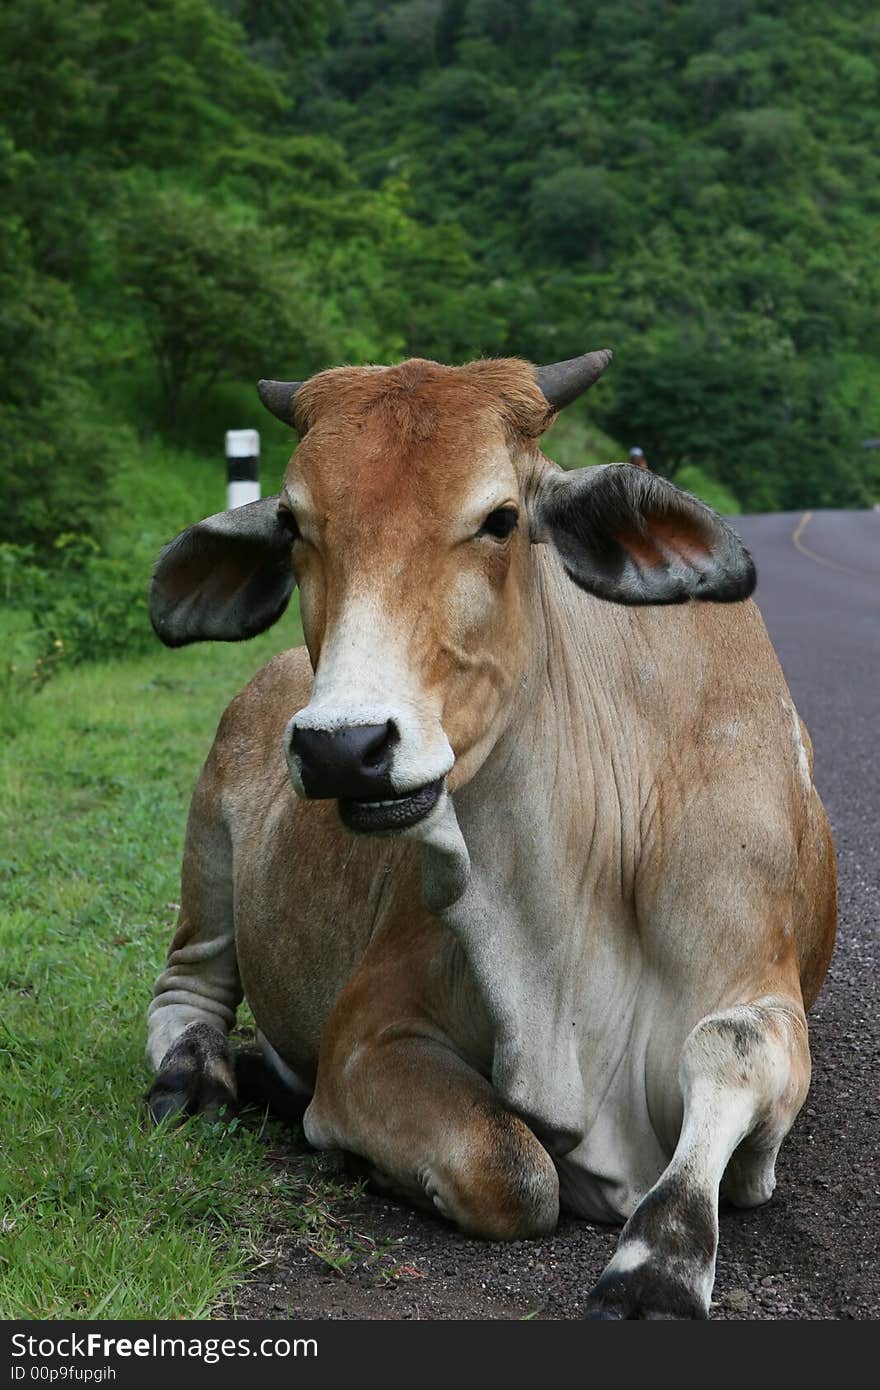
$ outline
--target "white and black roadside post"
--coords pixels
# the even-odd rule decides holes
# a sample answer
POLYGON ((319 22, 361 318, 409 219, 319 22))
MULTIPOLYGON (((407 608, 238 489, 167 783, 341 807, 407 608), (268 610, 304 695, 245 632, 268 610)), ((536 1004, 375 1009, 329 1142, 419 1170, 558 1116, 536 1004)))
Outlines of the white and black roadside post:
POLYGON ((230 510, 260 499, 259 462, 260 441, 258 431, 254 429, 228 430, 225 435, 225 449, 227 464, 227 508, 230 510))

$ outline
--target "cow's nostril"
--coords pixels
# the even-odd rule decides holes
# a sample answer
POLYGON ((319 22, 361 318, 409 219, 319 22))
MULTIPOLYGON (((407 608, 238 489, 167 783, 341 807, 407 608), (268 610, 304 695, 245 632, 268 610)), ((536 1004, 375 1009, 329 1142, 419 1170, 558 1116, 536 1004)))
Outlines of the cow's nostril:
POLYGON ((390 756, 393 748, 399 740, 399 734, 394 721, 388 720, 385 726, 375 726, 377 731, 375 738, 363 753, 363 760, 364 766, 371 768, 385 767, 390 764, 390 756))
POLYGON ((307 796, 314 798, 376 799, 394 796, 395 792, 391 780, 393 749, 400 737, 396 725, 390 720, 381 725, 349 725, 327 730, 293 726, 290 747, 298 761, 303 788, 307 796))

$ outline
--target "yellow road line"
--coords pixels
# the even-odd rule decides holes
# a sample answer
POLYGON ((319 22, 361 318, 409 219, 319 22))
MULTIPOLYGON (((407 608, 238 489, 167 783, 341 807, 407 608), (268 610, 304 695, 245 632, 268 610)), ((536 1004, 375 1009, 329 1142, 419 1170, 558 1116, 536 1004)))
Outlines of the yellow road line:
POLYGON ((870 571, 854 569, 841 565, 818 554, 801 542, 801 536, 813 518, 813 511, 806 511, 800 519, 791 536, 792 543, 799 552, 816 563, 854 577, 867 577, 877 579, 878 575, 870 571))

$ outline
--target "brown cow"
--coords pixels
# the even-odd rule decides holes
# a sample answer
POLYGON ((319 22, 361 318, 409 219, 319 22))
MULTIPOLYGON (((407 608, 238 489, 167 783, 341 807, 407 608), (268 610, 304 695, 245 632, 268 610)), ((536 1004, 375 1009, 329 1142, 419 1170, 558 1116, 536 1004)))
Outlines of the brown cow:
POLYGON ((278 619, 298 583, 306 644, 266 665, 227 709, 191 804, 178 928, 150 1010, 151 1106, 156 1117, 232 1101, 235 1087, 225 1037, 244 992, 277 1075, 310 1100, 304 1126, 310 1143, 360 1154, 379 1182, 437 1209, 468 1232, 501 1239, 543 1235, 555 1228, 560 1203, 590 1219, 626 1221, 617 1250, 588 1303, 595 1317, 705 1316, 714 1278, 719 1190, 746 1207, 771 1197, 776 1154, 808 1091, 810 1065, 805 1014, 825 975, 835 932, 835 863, 828 825, 811 777, 811 749, 755 605, 753 564, 736 536, 713 511, 651 473, 622 464, 565 473, 541 454, 538 440, 558 409, 594 381, 611 354, 595 353, 546 369, 507 359, 451 368, 417 359, 392 368, 338 368, 299 383, 260 383, 263 400, 302 435, 279 495, 189 527, 159 558, 151 593, 153 622, 166 644, 247 638, 278 619))

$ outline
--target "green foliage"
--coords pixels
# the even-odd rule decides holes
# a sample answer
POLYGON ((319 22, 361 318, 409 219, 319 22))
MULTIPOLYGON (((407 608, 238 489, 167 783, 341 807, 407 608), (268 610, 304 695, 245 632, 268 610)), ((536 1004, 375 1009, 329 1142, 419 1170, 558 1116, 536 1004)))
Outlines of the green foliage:
POLYGON ((182 410, 193 397, 203 397, 218 381, 271 375, 272 344, 284 343, 288 362, 308 362, 325 353, 329 335, 322 332, 318 298, 280 257, 277 235, 177 191, 164 191, 133 198, 119 227, 121 281, 138 301, 157 367, 163 421, 170 429, 177 425, 182 410))
POLYGON ((617 190, 615 176, 602 166, 586 166, 579 163, 534 180, 530 201, 530 220, 537 245, 542 255, 548 250, 556 253, 561 260, 574 259, 605 265, 619 241, 631 212, 623 196, 617 190))
MULTIPOLYGON (((123 0, 99 0, 75 12, 61 0, 10 0, 0 16, 0 95, 9 125, 0 137, 0 474, 5 500, 0 539, 37 545, 51 567, 55 537, 71 531, 111 541, 118 522, 110 497, 121 460, 157 428, 219 443, 227 422, 211 411, 228 383, 250 385, 261 375, 298 376, 339 360, 386 359, 433 347, 454 357, 475 344, 493 346, 478 304, 458 314, 447 305, 447 287, 468 286, 474 267, 458 232, 423 226, 411 216, 405 181, 370 190, 359 181, 342 146, 333 137, 294 130, 278 55, 296 50, 298 65, 319 45, 331 9, 318 0, 285 0, 268 6, 211 4, 208 0, 163 0, 146 7, 123 0)), ((265 419, 266 437, 281 439, 281 429, 265 419)), ((94 565, 84 584, 101 587, 94 565)))
POLYGON ((226 0, 225 8, 235 16, 243 26, 249 38, 252 50, 259 59, 281 71, 290 70, 297 74, 315 49, 319 49, 326 35, 330 15, 339 12, 341 0, 226 0))
POLYGON ((41 405, 15 409, 0 400, 0 474, 4 495, 4 508, 0 515, 0 536, 34 542, 48 548, 61 527, 74 527, 84 534, 101 525, 101 510, 106 504, 113 445, 109 431, 87 419, 91 405, 76 388, 62 389, 60 385, 53 391, 49 387, 41 405))
POLYGON ((25 647, 6 664, 7 695, 37 693, 64 667, 141 651, 151 646, 154 640, 146 608, 147 569, 143 555, 104 554, 91 536, 66 532, 56 538, 49 562, 42 555, 36 564, 33 546, 0 545, 0 567, 6 603, 29 621, 17 631, 19 649, 25 647))
POLYGON ((89 419, 89 403, 78 371, 88 368, 88 356, 78 338, 78 311, 74 296, 65 284, 39 271, 34 263, 28 231, 21 216, 12 209, 33 164, 0 130, 0 192, 3 196, 0 214, 0 480, 5 502, 0 517, 0 539, 46 544, 60 526, 91 529, 104 496, 111 441, 106 430, 89 419))
MULTIPOLYGON (((549 362, 607 342, 616 362, 571 426, 559 424, 549 450, 595 460, 590 434, 643 445, 653 465, 676 478, 695 466, 748 508, 869 504, 880 497, 880 459, 859 446, 878 431, 880 269, 873 251, 880 169, 872 120, 880 75, 880 29, 866 0, 837 7, 722 0, 589 7, 551 0, 269 0, 159 0, 145 7, 130 0, 7 0, 0 17, 0 370, 0 540, 35 547, 35 563, 58 576, 58 535, 92 535, 102 552, 66 566, 63 580, 95 620, 62 614, 79 650, 110 648, 111 607, 100 596, 122 559, 116 540, 131 504, 117 484, 154 439, 218 450, 227 425, 261 422, 251 383, 260 375, 300 377, 330 363, 509 353, 549 362)), ((120 584, 134 613, 134 565, 147 565, 145 538, 120 584)), ((264 417, 264 441, 280 450, 290 433, 264 417)))
POLYGON ((480 283, 494 331, 493 349, 551 361, 606 342, 616 350, 607 388, 590 399, 597 422, 627 445, 636 440, 669 473, 696 462, 752 508, 864 504, 880 496, 880 472, 859 448, 861 438, 879 433, 875 391, 863 388, 880 363, 876 326, 880 297, 880 271, 874 252, 880 161, 871 119, 880 86, 880 29, 868 0, 831 8, 796 0, 784 6, 756 0, 581 6, 538 0, 461 0, 402 7, 361 0, 342 14, 297 105, 309 131, 331 130, 351 154, 356 170, 378 185, 390 169, 406 172, 415 217, 436 227, 459 227, 474 270, 470 288, 447 295, 446 316, 459 316, 480 283))
POLYGON ((605 417, 618 434, 628 426, 655 468, 675 478, 684 464, 699 464, 755 511, 799 506, 807 496, 816 505, 864 505, 867 499, 857 474, 846 480, 827 475, 827 459, 846 423, 828 390, 834 367, 793 358, 787 353, 768 351, 763 359, 736 345, 713 344, 698 334, 690 339, 666 334, 651 339, 642 358, 616 384, 614 399, 605 417))
POLYGON ((585 402, 581 401, 561 412, 542 441, 542 451, 555 462, 567 469, 601 465, 626 459, 627 452, 625 448, 610 438, 598 427, 588 411, 585 402))
POLYGON ((100 660, 148 648, 155 641, 148 619, 146 600, 147 576, 140 564, 133 566, 129 557, 105 555, 91 538, 68 533, 56 538, 57 562, 50 570, 41 570, 32 594, 32 616, 38 640, 38 660, 78 664, 84 661, 100 660))
POLYGON ((0 599, 6 648, 0 674, 3 733, 12 737, 30 722, 29 696, 41 692, 48 682, 71 667, 157 649, 145 605, 150 574, 158 550, 192 519, 220 510, 225 504, 225 469, 222 456, 212 458, 154 443, 138 449, 129 442, 116 459, 107 500, 116 518, 114 529, 101 544, 88 534, 63 532, 54 536, 50 545, 0 543, 0 599))

